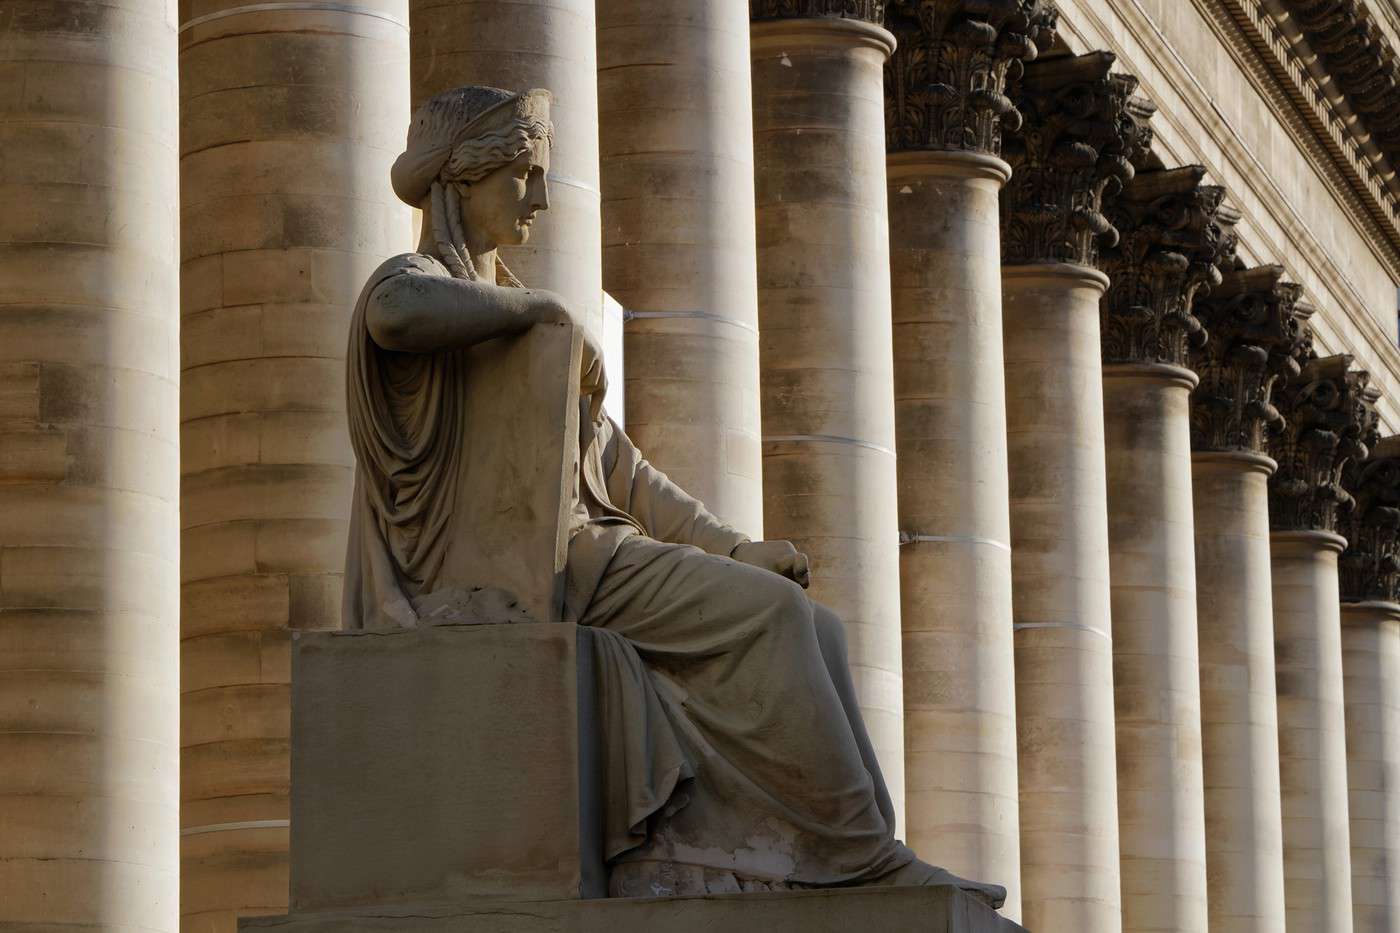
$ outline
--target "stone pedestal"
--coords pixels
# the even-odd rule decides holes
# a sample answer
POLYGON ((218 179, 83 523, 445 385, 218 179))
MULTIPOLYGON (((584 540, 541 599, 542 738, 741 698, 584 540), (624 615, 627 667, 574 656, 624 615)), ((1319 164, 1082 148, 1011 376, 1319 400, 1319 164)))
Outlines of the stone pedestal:
POLYGON ((1200 728, 1201 718, 1188 397, 1197 379, 1191 371, 1175 365, 1142 363, 1104 366, 1104 394, 1109 523, 1123 916, 1125 930, 1203 933, 1207 928, 1205 841, 1200 728))
POLYGON ((792 540, 812 561, 811 597, 831 607, 848 626, 851 669, 861 708, 903 832, 904 739, 887 205, 884 164, 883 66, 895 40, 886 30, 864 21, 826 17, 760 21, 752 27, 764 473, 764 527, 768 537, 792 540))
POLYGON ((1288 929, 1323 933, 1349 933, 1353 931, 1347 769, 1338 570, 1338 555, 1345 546, 1345 539, 1326 531, 1275 532, 1271 535, 1280 771, 1283 812, 1285 886, 1288 929))
POLYGON ((587 776, 596 772, 587 735, 593 693, 585 629, 557 622, 439 626, 378 632, 298 633, 293 656, 293 723, 291 904, 297 912, 363 905, 451 903, 463 898, 566 899, 603 892, 601 866, 594 853, 602 851, 592 820, 598 812, 587 776))
POLYGON ((411 211, 396 199, 387 181, 409 117, 407 4, 402 0, 367 0, 335 5, 190 4, 181 31, 182 423, 182 917, 187 928, 231 933, 238 915, 282 912, 287 904, 289 650, 291 630, 338 628, 353 466, 345 415, 344 360, 350 316, 362 283, 385 257, 412 249, 411 211))
POLYGON ((488 85, 515 91, 544 87, 554 95, 551 113, 555 129, 549 176, 549 208, 535 220, 529 242, 523 246, 501 248, 502 259, 527 286, 558 291, 595 334, 602 333, 602 297, 598 160, 598 89, 594 0, 409 0, 411 97, 414 108, 438 92, 466 85, 488 85))
POLYGON ((1099 314, 1099 300, 1108 283, 1100 272, 1071 263, 1003 266, 1015 659, 1024 921, 1034 929, 1113 933, 1121 929, 1108 536, 1099 314))
POLYGON ((1359 933, 1391 933, 1400 927, 1400 605, 1388 602, 1342 603, 1342 637, 1350 823, 1354 932, 1359 933))
POLYGON ((597 0, 598 93, 603 199, 603 284, 629 313, 625 342, 627 431, 648 459, 725 521, 754 538, 763 536, 763 497, 758 390, 759 370, 748 4, 735 0, 597 0))
POLYGON ((717 931, 780 933, 849 933, 855 929, 888 933, 1024 933, 1023 928, 951 887, 877 888, 640 899, 516 901, 473 900, 448 907, 367 908, 245 920, 239 930, 278 933, 662 933, 713 933, 717 931))
POLYGON ((878 888, 625 900, 606 900, 597 785, 590 630, 559 622, 430 626, 416 629, 298 634, 294 646, 291 915, 243 919, 240 929, 308 933, 627 933, 763 929, 775 933, 835 933, 860 926, 895 933, 1014 933, 1022 928, 953 888, 878 888))
POLYGON ((0 157, 5 195, 0 215, 0 930, 136 930, 175 933, 179 907, 179 547, 178 144, 175 3, 146 0, 12 0, 0 12, 0 157))
POLYGON ((1020 865, 1011 599, 1011 573, 998 193, 1011 170, 1000 158, 972 152, 892 152, 888 160, 899 516, 902 540, 901 585, 905 695, 907 839, 916 851, 935 853, 940 864, 965 877, 994 879, 1008 888, 1007 915, 1019 917, 1020 865))
POLYGON ((1243 452, 1198 452, 1193 455, 1193 480, 1207 855, 1211 933, 1280 933, 1284 928, 1284 890, 1278 740, 1267 487, 1275 463, 1269 457, 1243 452))

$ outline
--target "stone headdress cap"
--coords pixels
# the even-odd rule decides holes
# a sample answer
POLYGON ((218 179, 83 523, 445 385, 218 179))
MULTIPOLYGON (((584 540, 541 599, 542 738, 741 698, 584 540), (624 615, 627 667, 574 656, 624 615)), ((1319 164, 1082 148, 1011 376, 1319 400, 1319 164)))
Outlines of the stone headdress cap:
POLYGON ((418 108, 410 125, 405 149, 391 168, 391 182, 398 197, 413 207, 419 206, 458 147, 467 140, 482 140, 481 155, 487 159, 487 165, 467 166, 466 181, 476 180, 498 165, 511 161, 526 148, 518 140, 553 135, 550 119, 551 93, 543 89, 532 89, 518 93, 487 86, 470 86, 446 91, 431 98, 418 108), (516 132, 517 128, 526 130, 524 136, 516 132))

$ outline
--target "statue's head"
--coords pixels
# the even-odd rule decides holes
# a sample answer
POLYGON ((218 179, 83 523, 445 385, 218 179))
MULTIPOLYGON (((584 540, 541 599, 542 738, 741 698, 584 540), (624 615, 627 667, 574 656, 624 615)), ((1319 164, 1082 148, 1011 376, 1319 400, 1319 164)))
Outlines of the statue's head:
POLYGON ((427 100, 414 115, 408 134, 406 149, 393 166, 391 177, 395 192, 405 203, 428 210, 440 256, 454 275, 476 278, 466 247, 468 232, 474 242, 490 248, 526 242, 535 214, 548 208, 547 176, 553 132, 550 116, 551 94, 540 88, 517 93, 490 87, 472 86, 446 91, 427 100))

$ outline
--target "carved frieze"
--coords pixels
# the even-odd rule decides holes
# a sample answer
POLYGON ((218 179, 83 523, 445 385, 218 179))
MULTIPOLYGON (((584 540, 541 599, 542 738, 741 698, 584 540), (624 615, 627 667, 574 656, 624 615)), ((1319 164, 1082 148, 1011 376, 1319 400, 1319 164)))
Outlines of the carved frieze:
POLYGON ((885 68, 887 146, 889 150, 962 150, 995 155, 1000 153, 1002 128, 1019 126, 1020 115, 1004 91, 1009 73, 1053 45, 1058 14, 1048 0, 888 0, 885 25, 897 36, 898 47, 885 68))
POLYGON ((1193 450, 1265 452, 1267 437, 1283 428, 1284 419, 1272 400, 1276 387, 1296 378, 1311 353, 1310 309, 1299 304, 1302 286, 1282 280, 1283 269, 1277 265, 1227 272, 1220 285, 1196 301, 1195 314, 1211 335, 1203 346, 1191 349, 1189 361, 1201 380, 1191 397, 1191 435, 1193 450))
POLYGON ((1381 393, 1370 385, 1369 373, 1352 368, 1353 357, 1343 354, 1308 360, 1299 376, 1276 390, 1275 403, 1286 422, 1282 430, 1270 440, 1268 453, 1278 462, 1278 470, 1270 479, 1270 524, 1273 531, 1302 530, 1337 532, 1339 516, 1351 510, 1354 500, 1342 484, 1342 474, 1348 463, 1364 459, 1378 439, 1378 418, 1374 406, 1381 393))
POLYGON ((1135 177, 1134 163, 1152 142, 1148 121, 1155 109, 1148 101, 1133 96, 1139 83, 1133 76, 1109 73, 1116 57, 1107 51, 1027 63, 1022 74, 1009 79, 1008 95, 1023 117, 1019 128, 1004 131, 1002 157, 1013 167, 1013 175, 1000 197, 1003 258, 1004 263, 1063 262, 1094 266, 1101 242, 1112 247, 1118 240, 1117 231, 1101 211, 1106 197, 1116 196, 1135 177))
POLYGON ((750 0, 751 20, 819 18, 830 17, 860 19, 879 25, 884 23, 886 0, 750 0))
POLYGON ((1120 235, 1117 244, 1103 249, 1099 264, 1111 279, 1111 285, 1101 301, 1101 333, 1104 363, 1155 363, 1188 366, 1190 349, 1204 346, 1208 333, 1192 310, 1197 295, 1221 283, 1221 269, 1232 265, 1237 242, 1234 227, 1240 216, 1224 204, 1225 189, 1203 184, 1205 170, 1199 165, 1138 173, 1104 214, 1120 235))
POLYGON ((1339 521, 1339 530, 1349 543, 1339 562, 1341 598, 1345 601, 1381 600, 1400 603, 1400 435, 1381 439, 1366 459, 1349 463, 1343 473, 1343 485, 1355 501, 1355 507, 1339 521))

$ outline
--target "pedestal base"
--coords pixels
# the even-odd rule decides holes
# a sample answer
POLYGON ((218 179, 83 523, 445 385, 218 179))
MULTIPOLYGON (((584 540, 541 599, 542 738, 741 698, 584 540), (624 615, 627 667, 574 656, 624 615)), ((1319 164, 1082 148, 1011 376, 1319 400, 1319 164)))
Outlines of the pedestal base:
POLYGON ((765 933, 848 933, 854 929, 893 933, 1024 933, 1023 928, 952 887, 878 888, 638 899, 527 901, 473 900, 455 906, 362 908, 240 920, 240 933, 545 933, 710 933, 717 930, 761 930, 765 933))

